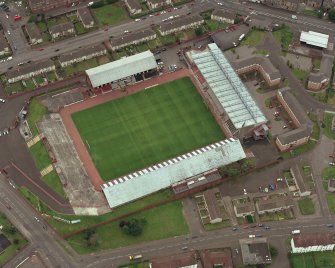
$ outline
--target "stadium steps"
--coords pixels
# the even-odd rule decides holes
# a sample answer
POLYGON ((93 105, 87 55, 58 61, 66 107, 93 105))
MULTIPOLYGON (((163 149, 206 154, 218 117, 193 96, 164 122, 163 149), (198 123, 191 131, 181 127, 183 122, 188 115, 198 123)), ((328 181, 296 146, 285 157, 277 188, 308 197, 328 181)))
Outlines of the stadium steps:
POLYGON ((231 133, 235 133, 237 130, 234 126, 231 120, 229 119, 227 120, 226 120, 225 124, 231 133))
POLYGON ((42 136, 44 135, 40 134, 36 136, 27 142, 27 144, 28 148, 32 147, 34 145, 38 142, 44 137, 42 136))
POLYGON ((42 177, 48 174, 52 171, 54 170, 54 168, 52 164, 51 164, 45 168, 40 172, 42 177))

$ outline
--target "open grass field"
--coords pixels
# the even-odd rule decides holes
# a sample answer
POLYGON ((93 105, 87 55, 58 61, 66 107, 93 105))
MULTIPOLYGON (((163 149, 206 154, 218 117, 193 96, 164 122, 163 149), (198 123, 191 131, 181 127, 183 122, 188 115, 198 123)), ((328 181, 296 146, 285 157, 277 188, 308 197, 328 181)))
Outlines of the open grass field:
POLYGON ((143 233, 136 237, 125 234, 122 232, 119 226, 119 221, 104 225, 96 229, 96 233, 98 241, 98 245, 89 247, 87 246, 87 242, 84 238, 85 234, 81 234, 73 236, 68 239, 69 244, 80 254, 85 254, 96 251, 122 247, 162 239, 187 234, 189 229, 182 212, 182 206, 181 201, 175 201, 156 208, 136 214, 130 218, 145 219, 147 222, 143 228, 143 233))
POLYGON ((224 135, 213 116, 207 109, 202 99, 189 78, 183 78, 123 98, 72 114, 74 122, 102 178, 108 180, 143 168, 192 150, 223 139, 224 135))
POLYGON ((125 10, 118 4, 110 4, 99 8, 93 9, 93 13, 100 25, 111 25, 119 23, 127 19, 127 14, 125 10))
POLYGON ((333 267, 333 266, 335 262, 335 256, 334 251, 326 251, 324 252, 317 252, 302 254, 290 254, 289 259, 290 259, 291 267, 294 268, 306 268, 329 267, 333 267))
POLYGON ((307 197, 305 197, 298 200, 298 204, 300 211, 302 215, 311 215, 315 213, 315 209, 314 204, 311 198, 307 197))
POLYGON ((332 128, 332 122, 334 115, 335 114, 329 113, 324 113, 324 123, 325 125, 324 132, 327 137, 331 139, 335 139, 335 132, 333 132, 331 128, 332 128))

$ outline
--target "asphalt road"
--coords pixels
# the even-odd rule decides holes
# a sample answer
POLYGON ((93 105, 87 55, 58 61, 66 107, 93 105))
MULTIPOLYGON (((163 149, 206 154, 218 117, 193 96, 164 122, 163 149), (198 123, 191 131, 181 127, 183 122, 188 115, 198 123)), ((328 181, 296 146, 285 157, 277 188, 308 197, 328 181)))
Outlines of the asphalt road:
MULTIPOLYGON (((0 186, 1 190, 0 195, 0 209, 3 210, 7 217, 30 242, 29 246, 31 251, 38 251, 43 256, 45 256, 44 260, 49 267, 77 267, 72 259, 72 258, 67 255, 54 240, 55 236, 51 228, 50 229, 39 214, 18 194, 17 190, 12 187, 4 176, 0 174, 0 186), (5 202, 11 205, 11 209, 8 209, 4 206, 5 202)), ((29 255, 29 250, 24 250, 16 257, 11 260, 5 267, 15 267, 29 255)))

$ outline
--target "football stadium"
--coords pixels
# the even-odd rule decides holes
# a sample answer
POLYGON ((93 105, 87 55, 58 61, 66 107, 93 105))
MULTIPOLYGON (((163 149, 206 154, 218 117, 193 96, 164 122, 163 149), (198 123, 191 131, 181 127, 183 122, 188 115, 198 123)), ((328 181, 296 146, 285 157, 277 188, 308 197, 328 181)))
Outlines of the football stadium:
POLYGON ((149 89, 72 114, 72 118, 91 157, 103 180, 110 180, 155 164, 193 150, 221 140, 225 138, 224 134, 205 104, 202 98, 189 78, 185 77, 171 82, 153 87, 149 89))

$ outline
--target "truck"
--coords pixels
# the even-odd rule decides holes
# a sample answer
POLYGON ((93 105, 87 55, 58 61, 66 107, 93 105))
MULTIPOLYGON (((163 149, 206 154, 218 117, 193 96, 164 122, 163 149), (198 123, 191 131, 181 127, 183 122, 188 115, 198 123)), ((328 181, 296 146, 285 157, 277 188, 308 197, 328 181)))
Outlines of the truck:
POLYGON ((142 255, 138 254, 139 255, 136 255, 132 256, 134 255, 129 255, 129 260, 138 260, 142 258, 142 255))
POLYGON ((292 234, 300 234, 300 230, 294 230, 293 229, 292 234))

